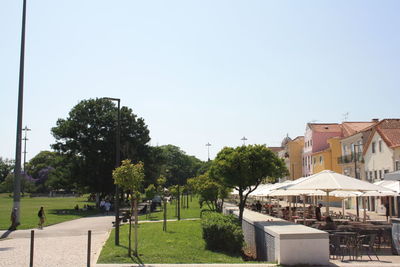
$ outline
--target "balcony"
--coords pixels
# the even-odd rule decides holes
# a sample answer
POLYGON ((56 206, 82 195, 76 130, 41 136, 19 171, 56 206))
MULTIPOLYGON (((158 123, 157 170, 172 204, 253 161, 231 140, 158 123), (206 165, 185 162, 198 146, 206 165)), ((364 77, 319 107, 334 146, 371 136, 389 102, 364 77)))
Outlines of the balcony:
POLYGON ((364 158, 363 160, 362 153, 360 152, 356 153, 354 153, 347 155, 343 155, 345 156, 338 157, 338 164, 345 164, 354 162, 356 160, 357 162, 364 163, 364 158))

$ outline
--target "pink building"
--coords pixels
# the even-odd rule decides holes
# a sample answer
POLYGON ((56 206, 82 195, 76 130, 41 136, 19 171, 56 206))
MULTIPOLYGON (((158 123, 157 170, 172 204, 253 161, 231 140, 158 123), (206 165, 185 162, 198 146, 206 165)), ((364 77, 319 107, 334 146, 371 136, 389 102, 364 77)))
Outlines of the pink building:
POLYGON ((327 138, 335 137, 342 137, 342 126, 337 123, 321 123, 323 124, 315 123, 308 123, 306 129, 304 139, 303 162, 302 161, 303 169, 303 176, 308 176, 313 174, 312 164, 311 159, 312 161, 312 153, 316 152, 321 151, 328 148, 327 138))

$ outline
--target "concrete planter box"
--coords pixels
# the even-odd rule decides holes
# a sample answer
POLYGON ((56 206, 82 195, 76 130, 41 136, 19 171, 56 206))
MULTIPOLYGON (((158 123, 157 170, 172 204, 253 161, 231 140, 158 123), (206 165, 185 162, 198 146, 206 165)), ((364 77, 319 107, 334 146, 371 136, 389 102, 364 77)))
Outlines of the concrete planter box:
MULTIPOLYGON (((294 264, 329 265, 329 236, 327 232, 286 221, 281 219, 262 214, 245 209, 243 216, 242 228, 244 233, 244 237, 247 245, 253 254, 257 255, 257 259, 265 261, 277 262, 279 264, 296 265, 294 264)), ((237 207, 226 203, 223 210, 224 214, 230 214, 239 215, 239 211, 237 207)))

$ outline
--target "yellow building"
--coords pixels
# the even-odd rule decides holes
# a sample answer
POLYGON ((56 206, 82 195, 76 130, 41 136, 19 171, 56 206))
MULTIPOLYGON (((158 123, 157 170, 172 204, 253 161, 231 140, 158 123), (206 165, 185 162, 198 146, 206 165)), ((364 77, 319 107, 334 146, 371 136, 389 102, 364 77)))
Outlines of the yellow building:
POLYGON ((302 153, 304 146, 304 136, 299 136, 292 140, 292 139, 287 136, 284 139, 281 144, 281 148, 278 152, 278 156, 284 160, 286 166, 289 171, 289 175, 285 178, 288 180, 294 180, 302 177, 302 153))
POLYGON ((326 170, 331 170, 338 173, 342 173, 342 169, 341 165, 338 164, 338 162, 337 158, 341 156, 341 150, 340 137, 335 137, 327 139, 327 143, 330 145, 327 149, 317 152, 313 153, 312 155, 313 173, 315 174, 321 171, 326 170))

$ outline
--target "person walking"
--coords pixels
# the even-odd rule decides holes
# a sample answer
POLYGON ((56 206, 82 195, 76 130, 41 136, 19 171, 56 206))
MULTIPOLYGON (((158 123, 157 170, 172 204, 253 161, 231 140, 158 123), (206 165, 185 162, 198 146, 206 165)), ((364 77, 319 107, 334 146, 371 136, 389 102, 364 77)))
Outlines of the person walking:
POLYGON ((315 213, 317 221, 322 221, 322 217, 321 210, 322 205, 320 202, 317 207, 315 209, 315 213))
POLYGON ((43 229, 43 225, 45 221, 46 216, 45 215, 44 209, 45 208, 41 207, 38 213, 39 221, 39 225, 38 223, 39 229, 43 229))

